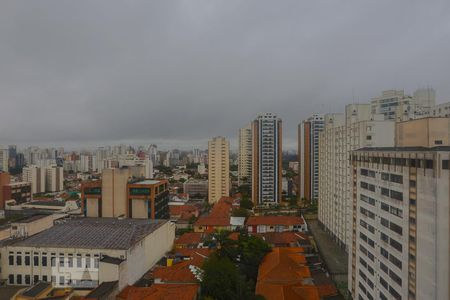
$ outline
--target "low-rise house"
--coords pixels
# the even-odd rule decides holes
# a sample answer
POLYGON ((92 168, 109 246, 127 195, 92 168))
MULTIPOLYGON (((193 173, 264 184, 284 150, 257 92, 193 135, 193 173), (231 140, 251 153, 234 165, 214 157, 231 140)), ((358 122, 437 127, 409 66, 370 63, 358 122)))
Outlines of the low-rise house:
POLYGON ((272 247, 296 247, 311 248, 310 238, 306 234, 299 232, 267 232, 265 233, 258 233, 254 234, 261 238, 265 241, 272 247))
POLYGON ((299 232, 303 232, 307 231, 307 225, 303 217, 293 216, 250 216, 247 221, 246 226, 249 233, 279 232, 292 231, 299 232))
POLYGON ((265 256, 259 267, 255 293, 264 296, 266 300, 289 300, 300 299, 311 300, 334 299, 338 296, 338 292, 331 279, 325 275, 322 271, 315 270, 311 270, 307 259, 303 253, 303 248, 297 248, 275 248, 265 256))
POLYGON ((235 198, 229 197, 223 197, 216 203, 215 203, 208 216, 201 216, 194 224, 194 232, 205 232, 210 233, 215 231, 226 230, 232 230, 231 219, 231 213, 234 208, 239 206, 239 205, 235 198))
POLYGON ((169 207, 170 217, 171 221, 175 222, 178 229, 179 228, 189 228, 192 223, 192 221, 199 217, 199 213, 200 215, 200 210, 197 206, 193 205, 179 205, 178 203, 175 205, 171 205, 171 203, 169 203, 169 207))
POLYGON ((206 234, 205 233, 197 232, 189 232, 185 233, 179 237, 174 241, 174 247, 175 249, 186 248, 197 248, 201 242, 203 242, 206 236, 206 234))

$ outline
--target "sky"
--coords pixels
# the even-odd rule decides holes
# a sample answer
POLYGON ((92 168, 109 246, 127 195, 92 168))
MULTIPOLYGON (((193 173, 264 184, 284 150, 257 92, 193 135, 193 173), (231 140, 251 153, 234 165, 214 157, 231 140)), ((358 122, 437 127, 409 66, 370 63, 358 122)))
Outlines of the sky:
POLYGON ((437 90, 437 103, 450 101, 450 1, 320 0, 316 1, 260 0, 202 0, 117 1, 111 0, 82 1, 44 0, 35 1, 1 0, 0 5, 0 144, 64 146, 73 148, 117 143, 146 144, 153 143, 182 149, 207 148, 207 139, 219 135, 227 137, 236 145, 238 130, 262 112, 274 112, 283 120, 284 149, 295 149, 297 124, 313 113, 343 112, 345 104, 356 102, 366 103, 386 89, 402 89, 410 95, 416 88, 431 86, 437 90))

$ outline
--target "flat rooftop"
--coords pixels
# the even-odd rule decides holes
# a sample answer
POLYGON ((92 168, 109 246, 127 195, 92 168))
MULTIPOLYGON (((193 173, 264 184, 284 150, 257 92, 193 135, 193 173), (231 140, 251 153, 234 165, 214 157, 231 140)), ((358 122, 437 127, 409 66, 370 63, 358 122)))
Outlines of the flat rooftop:
POLYGON ((127 250, 157 229, 163 224, 167 222, 166 220, 130 219, 104 218, 73 218, 64 220, 50 228, 37 234, 20 241, 13 243, 13 246, 29 247, 70 248, 97 249, 108 249, 127 250))
POLYGON ((358 152, 369 152, 367 151, 380 152, 384 151, 391 152, 399 151, 401 152, 405 152, 409 151, 414 152, 431 152, 446 151, 450 151, 450 146, 441 146, 427 147, 417 146, 414 146, 410 147, 366 147, 355 150, 353 151, 358 152))
POLYGON ((157 184, 161 182, 160 180, 152 180, 148 179, 148 180, 139 181, 132 184, 152 185, 157 184))

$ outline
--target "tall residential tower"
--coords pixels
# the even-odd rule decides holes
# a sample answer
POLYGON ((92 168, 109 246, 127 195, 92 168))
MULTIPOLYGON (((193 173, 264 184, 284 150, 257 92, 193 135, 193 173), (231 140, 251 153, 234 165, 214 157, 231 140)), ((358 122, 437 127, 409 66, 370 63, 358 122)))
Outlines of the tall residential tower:
POLYGON ((239 147, 238 170, 238 176, 239 184, 251 183, 252 171, 252 138, 251 125, 239 129, 239 147))
POLYGON ((230 185, 229 164, 229 142, 223 137, 215 137, 208 142, 208 199, 209 203, 215 203, 223 196, 229 196, 230 185))
POLYGON ((282 122, 275 114, 269 113, 258 114, 256 119, 252 122, 252 139, 253 143, 252 156, 252 200, 257 205, 272 205, 277 204, 281 201, 282 191, 282 122))

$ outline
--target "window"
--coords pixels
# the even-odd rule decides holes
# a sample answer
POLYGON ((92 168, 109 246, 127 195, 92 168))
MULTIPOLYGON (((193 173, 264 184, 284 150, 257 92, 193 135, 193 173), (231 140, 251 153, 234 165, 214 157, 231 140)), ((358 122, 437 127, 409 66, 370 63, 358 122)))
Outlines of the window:
POLYGON ((402 262, 394 256, 391 254, 390 253, 389 260, 389 261, 399 268, 401 271, 402 267, 402 262))
POLYGON ((22 283, 22 276, 23 275, 19 274, 17 276, 17 284, 21 285, 22 283))
POLYGON ((77 257, 77 268, 81 268, 82 266, 82 258, 81 257, 77 257))
POLYGON ((91 261, 90 257, 86 257, 86 268, 91 268, 91 261))
POLYGON ((410 180, 409 182, 409 186, 412 187, 416 187, 416 181, 414 180, 410 180))
POLYGON ((11 285, 15 284, 14 283, 14 275, 13 274, 9 274, 8 278, 10 286, 11 285))
POLYGON ((434 168, 433 167, 433 160, 425 160, 425 168, 430 169, 434 168))
POLYGON ((33 259, 33 266, 38 266, 39 264, 39 257, 38 256, 34 256, 33 259))
POLYGON ((385 188, 382 187, 381 190, 381 194, 384 196, 389 196, 389 189, 385 188))
POLYGON ((386 290, 388 290, 388 284, 381 276, 379 277, 380 283, 386 290))
POLYGON ((14 256, 13 255, 9 255, 9 265, 14 265, 14 256))
POLYGON ((381 209, 388 212, 389 210, 389 205, 385 204, 386 203, 381 202, 381 209))
POLYGON ((400 252, 402 252, 402 245, 400 243, 393 239, 390 239, 390 244, 392 247, 400 252))
POLYGON ((31 283, 31 279, 30 275, 25 275, 25 283, 26 285, 30 285, 31 283))
POLYGON ((381 217, 380 220, 381 225, 385 226, 385 227, 389 228, 389 221, 386 219, 381 217))
POLYGON ((388 268, 384 263, 380 262, 380 269, 387 274, 388 274, 389 270, 388 268))
POLYGON ((390 181, 396 183, 402 184, 403 182, 403 176, 401 175, 391 174, 390 177, 390 181))
POLYGON ((56 267, 56 257, 51 257, 51 265, 52 267, 56 267))
POLYGON ((34 284, 38 282, 39 282, 39 276, 38 275, 34 275, 33 278, 33 282, 34 284))
POLYGON ((391 230, 399 234, 400 235, 402 235, 402 227, 392 222, 391 221, 389 226, 391 230))
POLYGON ((390 209, 390 213, 398 217, 402 218, 402 209, 394 208, 396 207, 391 206, 390 209))
POLYGON ((393 288, 391 287, 393 286, 389 286, 389 290, 390 294, 394 297, 395 300, 401 300, 401 295, 393 288))
POLYGON ((59 285, 64 285, 65 281, 64 280, 64 276, 59 276, 59 285))
POLYGON ((68 267, 71 268, 73 267, 73 257, 69 257, 68 260, 68 267))
POLYGON ((389 181, 389 174, 387 173, 381 173, 381 179, 385 181, 389 181))
POLYGON ((48 279, 47 275, 43 275, 42 277, 42 281, 47 282, 48 280, 48 279))
POLYGON ((390 192, 390 197, 397 200, 402 201, 403 201, 403 193, 401 192, 396 191, 392 190, 390 192))
POLYGON ((389 258, 389 254, 388 251, 381 247, 380 248, 380 254, 384 257, 388 259, 389 258))
POLYGON ((449 160, 442 160, 442 169, 444 169, 448 170, 449 168, 449 160))
POLYGON ((59 265, 60 267, 64 267, 64 257, 60 257, 59 260, 59 265))
POLYGON ((28 266, 30 265, 30 256, 28 255, 26 256, 25 257, 25 265, 28 266))
POLYGON ((42 256, 42 266, 45 266, 43 267, 47 266, 47 256, 42 256))
POLYGON ((389 270, 389 274, 390 278, 400 286, 402 285, 402 281, 400 277, 397 275, 391 270, 389 270))
POLYGON ((22 259, 21 255, 17 255, 16 258, 16 265, 20 266, 21 264, 22 266, 22 259))

